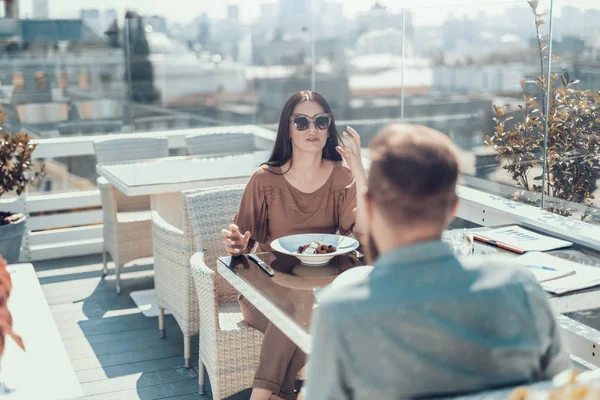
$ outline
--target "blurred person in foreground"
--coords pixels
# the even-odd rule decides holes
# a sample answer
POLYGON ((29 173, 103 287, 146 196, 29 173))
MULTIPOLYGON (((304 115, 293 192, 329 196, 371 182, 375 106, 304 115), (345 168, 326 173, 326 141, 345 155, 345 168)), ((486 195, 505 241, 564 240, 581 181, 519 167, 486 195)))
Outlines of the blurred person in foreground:
POLYGON ((371 141, 370 150, 372 163, 356 217, 366 229, 370 258, 375 261, 373 270, 365 280, 342 287, 327 287, 319 296, 319 303, 312 320, 313 343, 304 395, 304 399, 366 399, 427 398, 473 392, 549 379, 568 368, 568 356, 546 294, 530 272, 507 259, 488 256, 457 259, 449 245, 441 241, 442 233, 454 217, 458 202, 456 187, 459 170, 454 145, 443 133, 422 126, 392 125, 385 128, 371 141))

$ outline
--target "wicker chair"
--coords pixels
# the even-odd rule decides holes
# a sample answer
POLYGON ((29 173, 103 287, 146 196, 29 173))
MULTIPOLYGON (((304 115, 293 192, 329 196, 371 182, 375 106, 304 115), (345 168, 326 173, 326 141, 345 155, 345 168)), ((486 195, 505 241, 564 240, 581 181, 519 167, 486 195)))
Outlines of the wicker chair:
POLYGON ((239 205, 244 186, 232 186, 212 189, 186 195, 185 200, 191 226, 185 227, 193 233, 196 249, 202 249, 191 257, 190 266, 196 287, 200 312, 199 381, 200 393, 204 393, 204 369, 206 368, 211 384, 213 399, 222 399, 250 387, 259 361, 263 334, 256 330, 245 325, 237 300, 237 291, 215 272, 218 257, 225 255, 219 232, 229 224, 239 205))
POLYGON ((152 240, 154 251, 155 288, 159 315, 158 321, 161 337, 165 338, 165 328, 164 321, 165 309, 171 312, 183 333, 184 339, 184 356, 186 369, 190 367, 191 355, 191 336, 198 334, 198 300, 194 283, 189 266, 189 258, 193 255, 194 243, 186 208, 185 207, 184 196, 198 191, 183 191, 177 202, 167 199, 155 202, 152 211, 152 240), (182 221, 175 221, 171 214, 172 209, 184 210, 181 216, 182 221), (179 229, 180 226, 188 229, 179 229))
POLYGON ((250 152, 255 151, 256 147, 253 134, 238 132, 236 133, 213 133, 189 135, 185 137, 187 151, 189 155, 228 154, 250 152))
MULTIPOLYGON (((104 228, 103 275, 107 276, 107 252, 114 262, 117 294, 121 293, 120 270, 123 265, 133 260, 153 256, 152 241, 152 231, 150 211, 150 196, 126 196, 114 187, 104 178, 100 177, 97 182, 101 196, 104 228)), ((150 138, 136 137, 134 138, 111 139, 95 142, 94 147, 98 163, 106 163, 164 157, 168 157, 168 142, 166 138, 150 138)))

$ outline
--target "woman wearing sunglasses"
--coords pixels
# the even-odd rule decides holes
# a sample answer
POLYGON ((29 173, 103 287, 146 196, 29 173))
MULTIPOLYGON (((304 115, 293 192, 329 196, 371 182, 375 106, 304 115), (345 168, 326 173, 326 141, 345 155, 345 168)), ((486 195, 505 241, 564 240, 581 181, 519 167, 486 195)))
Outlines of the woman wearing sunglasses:
MULTIPOLYGON (((359 136, 350 126, 344 134, 351 147, 340 142, 331 109, 325 99, 316 92, 303 91, 293 94, 283 107, 276 139, 270 159, 252 175, 249 181, 233 224, 222 233, 227 251, 234 257, 251 251, 256 247, 257 252, 271 252, 270 241, 288 235, 306 233, 338 233, 345 235, 356 232, 355 215, 357 193, 365 184, 365 174, 361 161, 359 136)), ((306 362, 305 354, 277 328, 272 324, 244 298, 240 297, 241 309, 247 324, 265 333, 259 366, 254 379, 251 400, 284 399, 293 399, 296 375, 306 362)))

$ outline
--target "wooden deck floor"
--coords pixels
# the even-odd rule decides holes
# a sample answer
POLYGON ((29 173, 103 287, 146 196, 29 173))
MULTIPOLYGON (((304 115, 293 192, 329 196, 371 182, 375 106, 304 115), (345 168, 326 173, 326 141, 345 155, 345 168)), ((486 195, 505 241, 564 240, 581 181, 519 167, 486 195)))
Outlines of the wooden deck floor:
MULTIPOLYGON (((153 272, 151 264, 143 263, 129 266, 122 271, 122 294, 116 295, 114 277, 112 268, 105 280, 101 278, 102 260, 100 255, 37 262, 33 263, 42 287, 86 399, 93 400, 107 399, 114 400, 142 399, 146 400, 165 399, 178 399, 182 400, 211 399, 209 385, 205 395, 198 394, 197 362, 198 342, 197 335, 192 341, 192 368, 186 369, 183 365, 183 349, 182 334, 173 317, 168 315, 166 319, 167 338, 163 339, 159 337, 157 318, 144 317, 129 296, 130 291, 153 288, 153 272)), ((229 400, 249 399, 248 390, 229 398, 229 400)))

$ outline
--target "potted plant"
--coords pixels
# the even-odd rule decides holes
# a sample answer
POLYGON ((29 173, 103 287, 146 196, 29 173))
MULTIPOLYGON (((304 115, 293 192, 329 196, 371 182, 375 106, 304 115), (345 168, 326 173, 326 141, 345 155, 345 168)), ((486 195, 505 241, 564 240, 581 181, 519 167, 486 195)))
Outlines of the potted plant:
POLYGON ((507 124, 513 117, 506 113, 502 106, 493 105, 496 113, 494 134, 485 138, 486 144, 498 153, 498 158, 504 162, 503 168, 509 172, 516 184, 524 190, 513 195, 513 199, 536 204, 543 193, 547 198, 546 209, 569 217, 578 209, 582 220, 590 215, 597 181, 600 177, 600 92, 580 89, 567 73, 545 75, 544 62, 548 60, 547 37, 540 32, 540 26, 544 25, 543 14, 537 12, 537 1, 529 1, 533 11, 539 49, 541 74, 533 80, 522 79, 521 85, 525 101, 524 106, 520 106, 524 120, 507 124), (549 94, 547 104, 544 97, 547 89, 549 94), (532 171, 537 176, 531 177, 532 171))
MULTIPOLYGON (((40 167, 39 171, 34 171, 32 155, 38 144, 32 142, 32 137, 23 133, 11 134, 9 131, 0 132, 0 197, 9 192, 15 192, 19 197, 26 192, 27 186, 44 174, 44 164, 40 167)), ((10 263, 18 263, 22 238, 25 231, 26 216, 21 213, 2 212, 0 207, 0 254, 10 263)), ((0 115, 0 125, 7 115, 0 115)))

